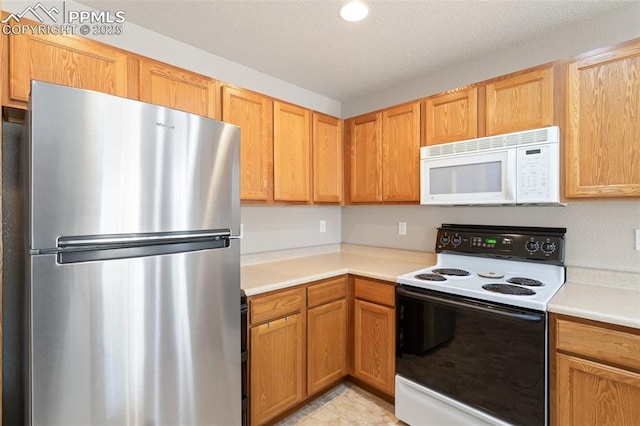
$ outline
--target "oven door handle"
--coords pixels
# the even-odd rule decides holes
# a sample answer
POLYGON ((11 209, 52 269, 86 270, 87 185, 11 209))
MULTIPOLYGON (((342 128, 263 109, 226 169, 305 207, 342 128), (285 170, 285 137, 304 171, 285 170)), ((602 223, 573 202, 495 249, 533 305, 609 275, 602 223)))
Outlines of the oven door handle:
POLYGON ((479 302, 475 302, 471 304, 460 301, 451 300, 438 297, 409 291, 398 286, 396 290, 398 295, 423 301, 435 303, 447 306, 471 310, 480 311, 490 315, 531 322, 539 322, 543 321, 545 317, 544 314, 538 314, 520 311, 516 310, 500 309, 490 305, 483 305, 479 302))

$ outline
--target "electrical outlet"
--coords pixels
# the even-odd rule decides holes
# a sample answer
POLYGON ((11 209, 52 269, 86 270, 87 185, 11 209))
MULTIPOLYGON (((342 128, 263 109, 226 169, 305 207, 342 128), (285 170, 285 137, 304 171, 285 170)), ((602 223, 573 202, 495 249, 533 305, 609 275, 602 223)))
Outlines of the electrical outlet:
POLYGON ((398 222, 398 235, 406 235, 407 223, 405 222, 398 222))
POLYGON ((320 231, 321 233, 325 233, 326 231, 326 221, 324 220, 320 220, 320 231))
POLYGON ((635 229, 635 249, 636 251, 640 251, 640 229, 635 229))

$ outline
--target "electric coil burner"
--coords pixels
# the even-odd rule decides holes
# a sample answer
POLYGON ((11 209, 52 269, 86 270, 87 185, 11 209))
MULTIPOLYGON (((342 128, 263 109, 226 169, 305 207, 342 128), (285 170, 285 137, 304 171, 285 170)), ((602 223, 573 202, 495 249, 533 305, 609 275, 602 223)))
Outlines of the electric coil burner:
POLYGON ((534 291, 527 288, 520 287, 516 285, 498 283, 496 284, 486 284, 482 286, 483 289, 495 292, 504 294, 517 295, 524 295, 528 296, 537 294, 534 291))
POLYGON ((525 286, 540 286, 544 285, 543 283, 537 280, 529 278, 521 277, 514 277, 507 280, 508 283, 517 284, 525 286))
POLYGON ((549 301, 565 281, 565 270, 563 265, 565 228, 493 227, 466 225, 443 225, 438 231, 436 244, 437 262, 435 266, 403 275, 397 279, 400 284, 527 308, 545 311, 549 301))
POLYGON ((419 274, 414 277, 417 279, 427 281, 447 281, 447 278, 441 275, 432 273, 427 273, 429 274, 419 274))
POLYGON ((444 224, 438 231, 435 247, 437 265, 400 276, 396 290, 396 356, 395 415, 408 424, 434 425, 453 424, 477 424, 539 426, 548 424, 548 351, 547 304, 565 281, 564 254, 564 228, 548 228, 460 225, 444 224))
POLYGON ((450 268, 436 268, 431 271, 432 273, 439 274, 447 276, 454 276, 459 277, 468 276, 471 274, 467 271, 462 269, 450 268))

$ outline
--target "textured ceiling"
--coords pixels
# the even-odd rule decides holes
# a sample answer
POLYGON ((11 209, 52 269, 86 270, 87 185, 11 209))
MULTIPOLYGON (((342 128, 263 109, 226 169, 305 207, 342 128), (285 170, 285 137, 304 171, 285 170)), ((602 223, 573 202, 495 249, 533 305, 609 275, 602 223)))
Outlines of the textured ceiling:
POLYGON ((364 0, 370 7, 369 17, 361 23, 347 23, 338 18, 338 9, 345 1, 323 0, 229 0, 193 1, 79 0, 98 10, 125 10, 127 21, 168 36, 219 56, 304 88, 343 102, 428 74, 432 71, 463 60, 468 56, 481 54, 591 17, 630 2, 614 0, 364 0))

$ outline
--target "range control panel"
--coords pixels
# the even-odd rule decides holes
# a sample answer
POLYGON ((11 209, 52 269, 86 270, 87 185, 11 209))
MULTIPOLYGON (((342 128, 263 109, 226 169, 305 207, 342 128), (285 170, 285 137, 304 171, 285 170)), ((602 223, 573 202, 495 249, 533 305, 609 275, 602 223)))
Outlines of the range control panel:
POLYGON ((559 264, 563 264, 564 256, 564 240, 565 228, 517 227, 443 224, 438 230, 435 250, 438 254, 444 252, 491 257, 502 257, 517 260, 538 261, 559 264))

